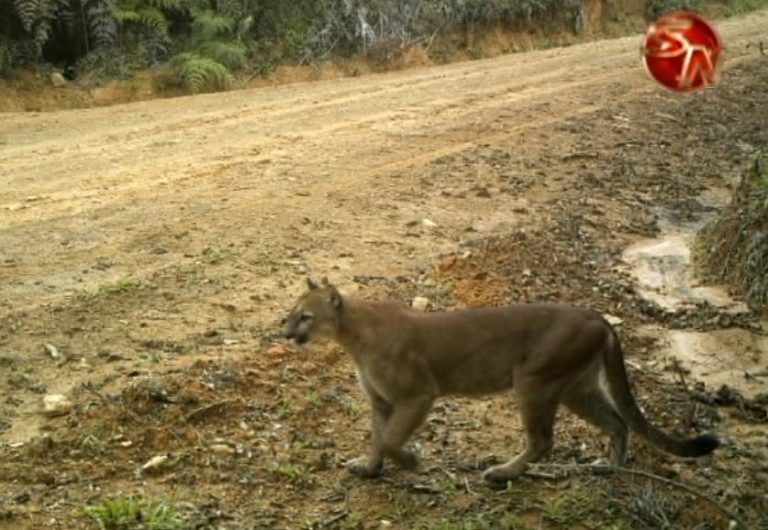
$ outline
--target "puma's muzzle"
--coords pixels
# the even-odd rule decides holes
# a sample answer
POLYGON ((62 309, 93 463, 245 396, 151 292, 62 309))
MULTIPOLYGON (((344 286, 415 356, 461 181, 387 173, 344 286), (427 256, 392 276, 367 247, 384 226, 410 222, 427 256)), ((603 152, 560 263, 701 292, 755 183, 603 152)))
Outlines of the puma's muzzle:
POLYGON ((284 330, 283 334, 286 339, 291 340, 300 345, 309 342, 310 338, 309 333, 309 329, 312 322, 312 316, 299 309, 294 309, 288 316, 282 319, 281 324, 284 330))
POLYGON ((332 337, 337 333, 339 317, 343 310, 344 304, 342 297, 335 287, 324 279, 321 286, 308 279, 308 290, 302 294, 295 305, 281 323, 283 330, 283 336, 287 339, 301 345, 314 340, 332 337))
POLYGON ((305 334, 286 333, 285 338, 289 340, 293 340, 296 343, 300 345, 306 344, 309 340, 309 336, 305 334))

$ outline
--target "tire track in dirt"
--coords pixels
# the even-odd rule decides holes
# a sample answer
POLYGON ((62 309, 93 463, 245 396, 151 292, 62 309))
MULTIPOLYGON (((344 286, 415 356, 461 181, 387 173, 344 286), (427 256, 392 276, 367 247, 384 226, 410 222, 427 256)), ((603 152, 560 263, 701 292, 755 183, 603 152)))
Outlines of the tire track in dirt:
MULTIPOLYGON (((67 276, 102 255, 131 248, 191 219, 178 209, 185 203, 196 212, 193 218, 221 234, 230 233, 254 210, 278 216, 259 228, 266 232, 280 234, 280 224, 293 222, 300 214, 284 210, 286 199, 306 212, 322 212, 327 206, 326 193, 339 192, 358 201, 376 179, 482 143, 493 143, 582 114, 599 110, 599 99, 628 99, 657 89, 645 78, 637 58, 638 36, 469 63, 355 79, 163 101, 35 116, 13 115, 0 126, 1 132, 23 140, 0 152, 0 180, 4 187, 0 202, 0 242, 18 262, 4 270, 14 278, 15 286, 4 283, 1 291, 12 306, 28 295, 42 294, 30 282, 67 276), (42 259, 18 238, 50 246, 42 259), (55 249, 51 233, 70 241, 66 248, 55 249), (313 197, 297 197, 297 193, 309 189, 313 197), (134 227, 132 234, 120 229, 124 226, 134 227), (226 206, 215 205, 226 198, 226 206)), ((768 24, 765 12, 721 24, 732 48, 757 37, 768 24)), ((109 278, 146 272, 173 261, 174 256, 158 257, 129 255, 125 266, 111 271, 109 278)), ((380 231, 392 232, 392 221, 371 218, 380 231)), ((87 287, 56 279, 44 299, 56 292, 56 286, 87 287)), ((337 212, 340 219, 355 220, 348 209, 337 212)))

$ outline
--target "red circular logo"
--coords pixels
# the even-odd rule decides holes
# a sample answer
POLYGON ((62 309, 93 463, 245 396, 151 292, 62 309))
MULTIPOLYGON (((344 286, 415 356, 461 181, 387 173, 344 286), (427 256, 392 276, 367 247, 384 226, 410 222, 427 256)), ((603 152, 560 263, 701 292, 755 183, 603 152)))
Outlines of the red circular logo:
POLYGON ((677 92, 692 92, 715 82, 723 45, 722 40, 710 22, 696 13, 680 12, 666 15, 649 27, 645 37, 643 49, 643 60, 646 68, 652 77, 664 87, 677 92))

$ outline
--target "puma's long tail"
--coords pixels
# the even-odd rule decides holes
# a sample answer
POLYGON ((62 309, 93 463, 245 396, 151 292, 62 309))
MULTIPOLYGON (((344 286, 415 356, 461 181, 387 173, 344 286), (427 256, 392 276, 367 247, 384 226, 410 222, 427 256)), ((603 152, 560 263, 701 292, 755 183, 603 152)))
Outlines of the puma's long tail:
POLYGON ((685 457, 696 457, 709 454, 722 444, 712 433, 686 439, 672 437, 650 423, 639 408, 631 392, 624 362, 624 354, 617 335, 613 329, 609 346, 605 349, 604 356, 605 368, 611 394, 622 416, 631 428, 651 443, 664 450, 678 456, 685 457))

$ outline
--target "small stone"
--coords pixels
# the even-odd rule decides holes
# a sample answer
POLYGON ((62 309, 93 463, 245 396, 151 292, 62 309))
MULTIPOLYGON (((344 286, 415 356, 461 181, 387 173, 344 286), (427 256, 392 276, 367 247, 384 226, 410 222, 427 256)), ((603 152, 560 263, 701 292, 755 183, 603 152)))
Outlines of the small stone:
POLYGON ((43 413, 49 417, 54 417, 66 415, 70 413, 73 407, 72 403, 66 396, 59 394, 50 394, 43 397, 43 413))
POLYGON ((285 347, 284 347, 280 345, 274 345, 268 349, 266 353, 269 355, 273 355, 277 356, 281 355, 285 355, 286 351, 285 347))
POLYGON ((210 450, 217 453, 230 454, 235 454, 236 450, 228 444, 220 443, 217 444, 213 444, 209 446, 210 450))
POLYGON ((61 357, 56 347, 50 344, 45 344, 44 346, 48 353, 51 357, 52 359, 57 360, 61 357))
POLYGON ((169 455, 157 455, 149 460, 142 466, 142 470, 147 471, 153 470, 159 468, 169 460, 169 455))
POLYGON ((608 314, 604 314, 603 316, 607 322, 613 326, 617 326, 623 323, 623 319, 619 317, 612 315, 608 314))
POLYGON ((67 86, 68 83, 65 77, 59 72, 52 72, 50 78, 51 84, 55 87, 62 87, 67 86))
POLYGON ((428 228, 434 228, 438 225, 435 222, 427 218, 423 218, 425 219, 422 219, 422 225, 428 228))
POLYGON ((480 187, 476 189, 476 195, 481 198, 490 198, 492 197, 491 193, 489 189, 485 187, 480 187))
POLYGON ((430 301, 427 297, 418 296, 413 298, 412 303, 412 308, 418 311, 426 311, 432 303, 430 301))

